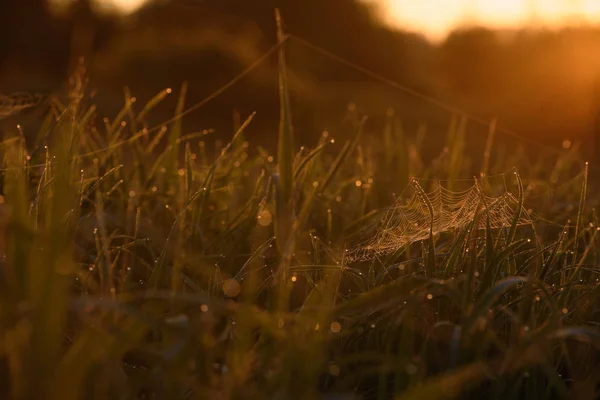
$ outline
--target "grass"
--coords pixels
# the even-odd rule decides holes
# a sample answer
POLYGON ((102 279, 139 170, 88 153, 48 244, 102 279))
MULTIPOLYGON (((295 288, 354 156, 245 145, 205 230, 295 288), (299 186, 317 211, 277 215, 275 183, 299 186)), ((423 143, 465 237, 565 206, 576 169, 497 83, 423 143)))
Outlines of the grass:
MULTIPOLYGON (((97 125, 94 105, 88 104, 83 70, 72 77, 70 99, 64 105, 57 101, 36 139, 29 143, 21 131, 2 142, 3 193, 0 310, 1 398, 24 399, 192 399, 287 399, 350 398, 383 399, 527 398, 531 399, 594 398, 600 377, 598 315, 600 292, 600 249, 595 191, 588 184, 588 166, 580 161, 577 146, 563 154, 540 152, 534 161, 513 151, 513 157, 494 157, 494 121, 478 183, 485 193, 510 188, 517 205, 505 229, 492 229, 484 200, 468 224, 437 236, 404 246, 385 258, 346 263, 344 249, 366 235, 392 202, 392 192, 401 193, 416 175, 420 194, 446 179, 454 191, 473 184, 465 148, 467 120, 458 116, 452 120, 446 151, 430 164, 419 159, 421 142, 432 135, 421 128, 416 137, 403 129, 392 112, 380 139, 370 141, 363 137, 361 117, 353 113, 335 142, 325 133, 313 149, 295 149, 284 67, 280 72, 281 124, 276 158, 245 140, 244 133, 253 116, 240 121, 228 145, 209 151, 209 136, 183 132, 177 115, 184 111, 186 86, 181 87, 175 117, 167 126, 154 130, 145 125, 145 118, 171 91, 163 91, 142 107, 126 92, 125 106, 116 118, 97 125), (525 210, 535 215, 533 228, 516 223, 525 210)), ((433 205, 424 198, 433 217, 433 205)))

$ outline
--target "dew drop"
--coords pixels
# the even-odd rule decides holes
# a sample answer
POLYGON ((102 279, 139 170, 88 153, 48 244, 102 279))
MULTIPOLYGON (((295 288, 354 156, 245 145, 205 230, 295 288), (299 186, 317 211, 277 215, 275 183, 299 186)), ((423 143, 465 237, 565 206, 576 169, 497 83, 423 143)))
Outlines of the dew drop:
POLYGON ((239 283, 234 279, 229 279, 224 282, 224 283, 222 288, 224 293, 227 297, 233 298, 238 296, 241 290, 241 287, 239 283))
POLYGON ((409 363, 405 368, 406 372, 410 375, 413 375, 417 373, 418 369, 416 365, 412 363, 409 363))
POLYGON ((335 321, 330 324, 330 328, 331 332, 335 333, 339 333, 341 331, 341 327, 342 328, 340 323, 336 321, 335 321))
POLYGON ((329 371, 330 375, 335 376, 339 376, 341 371, 339 366, 335 364, 333 364, 329 366, 329 371))

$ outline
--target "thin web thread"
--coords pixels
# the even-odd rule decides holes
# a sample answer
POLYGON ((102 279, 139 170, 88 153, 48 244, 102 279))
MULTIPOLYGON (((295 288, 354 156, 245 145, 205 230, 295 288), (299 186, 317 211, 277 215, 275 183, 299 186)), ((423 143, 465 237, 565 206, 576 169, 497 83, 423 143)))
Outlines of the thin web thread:
MULTIPOLYGON (((388 86, 396 89, 402 91, 452 113, 467 117, 471 121, 476 122, 485 126, 489 126, 492 121, 474 115, 466 111, 419 92, 370 70, 333 53, 319 46, 313 44, 307 40, 295 35, 289 36, 303 45, 341 64, 345 65, 370 77, 388 86)), ((544 144, 522 135, 512 130, 496 126, 496 132, 514 137, 524 142, 546 149, 555 153, 562 153, 559 149, 544 144)))
MULTIPOLYGON (((160 130, 165 126, 176 121, 202 107, 222 94, 261 65, 273 55, 290 37, 286 35, 281 42, 272 47, 260 57, 256 61, 235 77, 200 101, 173 117, 149 129, 139 131, 133 134, 133 138, 137 138, 142 133, 145 135, 160 130)), ((132 142, 132 138, 125 139, 106 147, 75 156, 72 160, 82 159, 106 152, 114 150, 122 146, 132 142)), ((0 172, 4 172, 17 170, 39 168, 45 167, 47 164, 30 164, 32 165, 18 166, 0 169, 0 172)), ((61 161, 53 161, 52 164, 58 163, 61 161)))
MULTIPOLYGON (((174 122, 200 108, 226 91, 269 59, 279 48, 287 43, 290 39, 294 39, 312 50, 328 57, 333 60, 365 74, 391 87, 426 101, 449 112, 462 115, 475 122, 488 126, 493 121, 478 117, 458 108, 426 95, 365 68, 310 42, 300 36, 288 34, 281 42, 273 46, 247 68, 223 86, 199 102, 191 106, 179 114, 143 132, 147 134, 162 129, 165 125, 174 122)), ((560 150, 519 134, 511 130, 497 126, 495 132, 512 136, 522 141, 560 155, 560 150)), ((126 139, 109 146, 78 156, 74 159, 81 159, 112 150, 129 143, 132 139, 126 139)), ((0 172, 13 170, 44 167, 46 164, 37 164, 0 169, 0 172)), ((135 137, 143 131, 134 134, 135 137)), ((590 165, 595 170, 596 166, 590 165)))

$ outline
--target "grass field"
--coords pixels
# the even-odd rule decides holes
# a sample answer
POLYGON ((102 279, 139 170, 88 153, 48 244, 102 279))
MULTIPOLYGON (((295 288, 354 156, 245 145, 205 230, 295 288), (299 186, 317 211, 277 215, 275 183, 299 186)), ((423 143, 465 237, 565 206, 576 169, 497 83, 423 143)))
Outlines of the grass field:
MULTIPOLYGON (((122 112, 98 125, 81 73, 73 75, 69 102, 55 105, 33 141, 19 131, 1 144, 3 177, 0 339, 2 398, 25 399, 353 399, 448 399, 461 398, 594 399, 600 377, 598 317, 600 290, 600 243, 595 188, 587 180, 596 173, 581 159, 577 145, 558 153, 539 151, 535 160, 511 150, 502 158, 496 153, 493 124, 481 167, 468 162, 464 121, 456 117, 447 134, 445 151, 430 163, 419 158, 422 142, 439 138, 439 134, 403 132, 392 115, 377 140, 361 137, 361 117, 350 113, 343 132, 321 137, 317 147, 295 148, 283 67, 280 72, 281 122, 275 155, 253 146, 243 135, 253 116, 241 124, 224 147, 205 133, 182 132, 180 118, 155 128, 145 126, 145 118, 169 92, 162 92, 147 104, 138 104, 128 94, 122 112), (482 172, 476 179, 468 175, 474 168, 482 172), (439 184, 445 188, 442 196, 434 197, 439 184), (412 234, 401 230, 408 221, 412 234)), ((185 85, 180 89, 176 117, 185 109, 185 85)))

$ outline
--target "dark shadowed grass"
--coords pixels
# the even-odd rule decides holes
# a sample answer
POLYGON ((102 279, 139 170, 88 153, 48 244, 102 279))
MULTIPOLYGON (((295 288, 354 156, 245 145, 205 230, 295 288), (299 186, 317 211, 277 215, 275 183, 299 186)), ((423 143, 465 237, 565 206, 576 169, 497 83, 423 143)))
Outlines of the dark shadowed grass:
POLYGON ((185 109, 185 84, 181 89, 174 119, 161 129, 148 130, 144 119, 171 91, 163 91, 145 105, 139 105, 126 90, 125 106, 116 118, 97 123, 94 106, 88 103, 83 70, 74 75, 69 102, 57 103, 32 144, 19 131, 1 144, 3 183, 0 300, 1 397, 23 399, 141 398, 205 399, 318 399, 340 394, 348 398, 386 399, 523 398, 594 398, 598 379, 598 308, 600 296, 600 256, 595 191, 576 148, 562 155, 540 153, 537 160, 495 157, 493 123, 479 179, 472 179, 466 147, 468 119, 456 117, 451 124, 444 153, 432 163, 419 159, 419 144, 435 135, 424 130, 405 132, 391 111, 381 138, 363 138, 360 115, 332 137, 324 134, 314 149, 295 149, 282 52, 280 73, 281 123, 276 156, 254 147, 243 136, 254 115, 239 121, 229 143, 213 151, 209 132, 182 132, 179 116, 185 109), (411 183, 416 188, 430 214, 429 239, 406 244, 384 257, 349 263, 345 252, 360 238, 367 238, 393 202, 392 187, 411 183), (457 193, 476 184, 482 196, 476 212, 448 232, 433 235, 434 206, 426 193, 441 181, 457 193), (507 190, 512 194, 516 206, 505 227, 492 229, 486 197, 507 190), (533 225, 519 224, 521 213, 532 215, 533 225))

